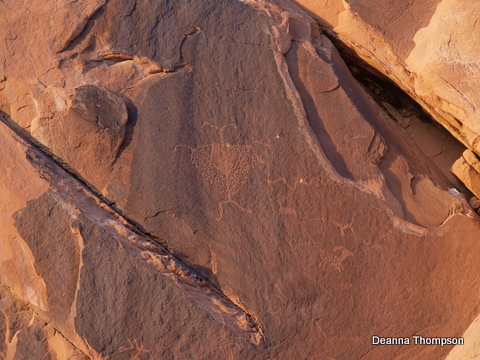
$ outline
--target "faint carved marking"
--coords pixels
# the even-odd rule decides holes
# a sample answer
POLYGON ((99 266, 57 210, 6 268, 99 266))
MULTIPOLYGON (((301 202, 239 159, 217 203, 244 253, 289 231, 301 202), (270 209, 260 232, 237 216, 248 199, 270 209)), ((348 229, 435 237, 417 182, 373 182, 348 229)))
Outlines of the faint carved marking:
POLYGON ((287 215, 291 215, 297 217, 297 212, 296 208, 283 206, 280 201, 280 200, 277 199, 277 202, 279 206, 279 210, 280 214, 287 215))
POLYGON ((342 237, 346 236, 345 235, 345 230, 349 229, 352 234, 355 234, 352 228, 354 219, 351 219, 350 223, 347 224, 334 221, 332 219, 331 223, 333 223, 340 231, 342 237))
POLYGON ((213 251, 210 245, 208 245, 210 250, 211 258, 210 260, 212 272, 216 275, 218 271, 218 265, 216 253, 213 251))
POLYGON ((372 253, 371 251, 366 252, 368 256, 372 255, 373 256, 380 255, 381 259, 385 259, 385 255, 384 254, 386 250, 386 247, 382 244, 386 243, 387 236, 381 236, 378 238, 371 237, 373 238, 363 240, 363 243, 368 250, 373 250, 376 252, 372 253))
POLYGON ((385 248, 382 245, 378 244, 374 243, 376 244, 372 244, 371 248, 377 251, 378 251, 382 259, 385 259, 384 252, 385 248))
POLYGON ((196 147, 192 147, 188 145, 182 144, 175 146, 175 151, 179 148, 183 147, 187 148, 191 151, 190 160, 191 164, 196 168, 200 175, 211 187, 222 200, 216 204, 219 216, 215 219, 219 222, 223 216, 223 205, 229 203, 233 204, 243 211, 252 214, 252 210, 244 208, 233 199, 233 198, 246 184, 253 167, 259 164, 263 164, 268 166, 254 151, 253 144, 258 143, 268 147, 270 145, 256 141, 247 145, 238 145, 225 142, 224 137, 224 132, 226 128, 231 127, 237 128, 235 124, 230 124, 220 127, 205 122, 200 128, 207 126, 218 130, 220 138, 220 143, 212 143, 196 147))
MULTIPOLYGON (((208 127, 218 131, 220 142, 213 142, 208 144, 195 147, 185 144, 179 144, 174 147, 174 152, 181 148, 186 148, 190 150, 190 162, 197 170, 200 175, 210 186, 214 191, 222 200, 217 202, 217 208, 218 216, 215 220, 220 221, 223 217, 223 206, 229 203, 233 204, 241 210, 248 213, 253 211, 242 206, 232 198, 245 186, 252 171, 255 166, 262 165, 266 167, 267 171, 267 175, 265 181, 268 184, 282 183, 291 190, 296 190, 298 185, 310 186, 315 182, 322 180, 317 176, 306 179, 301 175, 294 179, 288 179, 282 176, 271 179, 271 165, 262 159, 256 152, 253 145, 259 144, 267 148, 271 148, 270 144, 259 141, 254 141, 249 144, 233 144, 225 141, 224 131, 228 128, 233 128, 238 131, 237 126, 233 123, 221 126, 214 125, 209 123, 204 123, 197 129, 202 129, 208 127)), ((281 214, 297 216, 296 209, 283 206, 279 204, 279 210, 281 214)), ((281 138, 277 134, 276 139, 281 138)))
POLYGON ((324 249, 320 249, 320 253, 322 270, 325 270, 328 265, 332 266, 335 270, 340 271, 344 270, 343 264, 342 264, 345 259, 350 256, 354 254, 342 246, 335 246, 332 252, 328 252, 324 249))
POLYGON ((193 148, 190 160, 195 167, 199 170, 201 174, 223 198, 231 200, 231 196, 236 194, 245 183, 252 168, 256 163, 255 155, 252 148, 242 145, 218 144, 214 143, 194 149, 193 148))
POLYGON ((353 284, 351 283, 341 283, 337 286, 342 290, 347 290, 353 287, 353 284))
POLYGON ((119 349, 119 353, 130 351, 135 351, 135 352, 130 359, 133 360, 140 360, 140 356, 145 353, 149 353, 151 351, 147 349, 146 349, 143 344, 135 339, 131 340, 128 340, 129 346, 127 347, 120 347, 119 349))

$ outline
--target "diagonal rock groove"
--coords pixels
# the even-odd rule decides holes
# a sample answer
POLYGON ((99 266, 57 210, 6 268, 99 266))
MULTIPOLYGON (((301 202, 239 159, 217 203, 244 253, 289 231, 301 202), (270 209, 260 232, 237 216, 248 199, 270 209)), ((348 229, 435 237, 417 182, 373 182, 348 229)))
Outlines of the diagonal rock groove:
POLYGON ((115 203, 104 196, 101 191, 97 188, 64 160, 53 152, 52 150, 41 143, 26 130, 19 125, 15 121, 11 119, 9 115, 0 110, 0 121, 2 122, 25 142, 32 145, 53 161, 56 165, 60 167, 86 188, 106 205, 110 208, 111 211, 116 213, 124 219, 129 224, 154 240, 158 244, 167 248, 168 244, 166 240, 160 238, 156 235, 149 232, 139 223, 131 219, 123 213, 121 209, 117 207, 115 203))
MULTIPOLYGON (((54 153, 51 149, 42 144, 31 135, 29 131, 23 128, 13 120, 11 119, 9 115, 0 110, 0 121, 2 122, 12 131, 24 141, 37 149, 46 156, 50 158, 57 165, 67 172, 84 186, 87 188, 104 202, 114 209, 114 203, 105 198, 98 189, 97 189, 77 172, 77 171, 61 158, 54 153)), ((115 209, 119 214, 121 210, 115 209)))
POLYGON ((25 133, 15 127, 6 119, 0 116, 0 124, 8 127, 16 139, 26 147, 27 157, 41 177, 47 180, 58 192, 66 204, 73 204, 77 212, 94 222, 115 238, 128 252, 134 258, 150 265, 156 271, 171 279, 187 295, 201 308, 205 310, 214 320, 228 328, 240 338, 256 345, 261 344, 264 340, 264 334, 260 326, 253 316, 239 304, 231 300, 203 277, 174 256, 169 250, 159 244, 157 240, 146 234, 130 221, 117 211, 103 198, 99 195, 65 166, 57 162, 52 155, 47 152, 25 133))

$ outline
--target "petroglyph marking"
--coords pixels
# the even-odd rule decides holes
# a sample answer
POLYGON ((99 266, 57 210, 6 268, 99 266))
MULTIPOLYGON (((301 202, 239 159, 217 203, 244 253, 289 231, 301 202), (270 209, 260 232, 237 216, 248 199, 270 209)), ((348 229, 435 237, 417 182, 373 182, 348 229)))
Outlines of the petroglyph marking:
POLYGON ((328 252, 323 249, 320 249, 320 253, 322 270, 325 270, 328 265, 332 266, 335 270, 340 271, 344 270, 343 264, 342 264, 345 259, 350 256, 354 254, 342 246, 335 246, 332 252, 328 252))
POLYGON ((335 225, 340 231, 342 237, 346 236, 345 235, 345 230, 350 230, 351 233, 354 234, 352 226, 353 226, 353 218, 348 224, 342 223, 335 221, 331 221, 331 223, 335 225))
POLYGON ((281 204, 279 200, 277 200, 277 202, 279 205, 279 210, 280 214, 285 215, 291 215, 297 217, 297 212, 296 208, 290 207, 286 207, 281 204))
MULTIPOLYGON (((239 209, 247 213, 252 213, 253 211, 241 205, 235 200, 235 196, 246 186, 253 169, 260 165, 265 167, 266 175, 264 181, 270 185, 281 183, 285 184, 289 190, 296 190, 299 185, 310 186, 321 181, 320 177, 316 176, 312 177, 299 174, 289 178, 283 176, 272 178, 272 165, 264 161, 253 146, 257 144, 270 150, 272 145, 259 141, 254 141, 248 144, 236 144, 226 141, 225 136, 226 130, 238 131, 236 124, 232 123, 223 126, 219 126, 208 123, 204 123, 196 129, 200 130, 208 128, 213 129, 217 132, 220 141, 198 146, 192 146, 185 144, 179 144, 174 147, 174 151, 184 148, 190 151, 189 161, 196 169, 199 175, 214 192, 219 197, 216 201, 218 215, 215 220, 220 221, 223 217, 224 205, 229 203, 234 205, 239 209)), ((279 207, 280 214, 297 216, 296 209, 283 206, 279 207)))
POLYGON ((135 351, 135 352, 130 359, 133 360, 140 360, 140 356, 145 353, 149 353, 151 351, 147 349, 146 349, 142 343, 137 341, 137 339, 132 339, 134 340, 128 340, 129 346, 130 347, 120 347, 119 349, 119 353, 130 351, 135 351))
POLYGON ((236 194, 239 190, 246 182, 252 167, 256 165, 256 157, 252 148, 244 145, 237 145, 212 143, 208 145, 192 149, 190 160, 193 165, 198 169, 200 173, 213 187, 220 196, 231 201, 231 196, 236 194))
POLYGON ((175 151, 179 148, 187 148, 191 151, 190 159, 190 163, 196 168, 200 175, 211 187, 221 200, 217 204, 217 208, 219 216, 215 218, 218 222, 223 216, 223 205, 229 203, 233 204, 243 211, 252 214, 252 210, 244 208, 232 198, 244 187, 247 182, 253 167, 259 164, 267 165, 255 152, 253 144, 258 143, 268 147, 270 145, 256 141, 247 145, 243 144, 239 145, 225 142, 224 137, 224 130, 230 127, 237 129, 236 124, 230 124, 220 127, 205 122, 199 129, 209 126, 219 131, 220 143, 212 143, 196 147, 192 147, 188 145, 182 144, 175 146, 175 151))

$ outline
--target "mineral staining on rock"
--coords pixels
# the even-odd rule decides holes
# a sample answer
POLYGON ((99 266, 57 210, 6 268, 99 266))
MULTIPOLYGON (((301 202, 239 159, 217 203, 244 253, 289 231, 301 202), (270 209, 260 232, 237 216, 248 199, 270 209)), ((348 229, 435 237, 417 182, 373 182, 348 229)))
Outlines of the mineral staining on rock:
MULTIPOLYGON (((372 346, 371 337, 388 329, 397 336, 460 337, 477 317, 479 223, 464 197, 456 191, 447 191, 453 181, 439 169, 451 148, 435 141, 416 113, 393 106, 386 99, 380 107, 352 76, 339 53, 308 12, 287 1, 196 0, 155 2, 118 0, 52 3, 24 5, 8 0, 0 3, 0 28, 5 35, 0 44, 0 190, 3 196, 0 205, 0 357, 51 359, 188 359, 192 358, 253 359, 329 358, 334 359, 445 358, 452 347, 372 346), (28 12, 31 22, 20 21, 28 12)), ((435 2, 423 2, 423 14, 409 7, 398 18, 411 21, 410 38, 399 38, 395 19, 389 23, 371 9, 369 2, 331 2, 328 8, 306 0, 299 2, 322 17, 329 33, 352 45, 349 36, 356 36, 365 57, 372 43, 360 41, 385 29, 385 40, 373 65, 389 75, 431 112, 454 115, 458 97, 447 98, 449 104, 433 110, 435 102, 420 80, 412 80, 400 58, 415 53, 413 35, 429 24, 421 15, 437 13, 435 2)), ((475 168, 469 152, 461 165, 475 168)), ((474 143, 456 133, 474 151, 474 143)), ((395 16, 395 3, 386 13, 395 16)))

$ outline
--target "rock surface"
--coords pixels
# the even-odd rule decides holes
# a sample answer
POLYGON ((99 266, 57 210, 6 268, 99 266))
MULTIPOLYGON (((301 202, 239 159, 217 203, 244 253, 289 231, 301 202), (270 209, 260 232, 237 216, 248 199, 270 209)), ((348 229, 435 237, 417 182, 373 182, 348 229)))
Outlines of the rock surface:
MULTIPOLYGON (((420 119, 405 121, 402 113, 387 105, 379 106, 350 73, 340 54, 309 14, 289 1, 207 0, 164 2, 114 0, 31 4, 25 9, 12 0, 0 2, 1 51, 0 122, 0 226, 0 356, 5 359, 214 359, 446 359, 453 346, 372 346, 371 336, 462 336, 478 316, 479 218, 462 195, 450 189, 452 182, 435 157, 452 149, 436 143, 420 119), (424 127, 421 138, 404 130, 424 127)), ((397 34, 394 27, 371 14, 393 40, 397 34)), ((424 23, 407 12, 404 16, 419 28, 424 23)), ((397 50, 401 54, 413 44, 402 40, 397 50)), ((325 14, 334 23, 333 6, 325 14)))
POLYGON ((68 105, 65 111, 51 118, 41 118, 32 125, 31 133, 33 137, 49 149, 64 162, 68 164, 83 177, 100 189, 104 187, 103 179, 108 176, 110 169, 117 157, 121 145, 125 136, 125 128, 128 118, 128 114, 126 104, 111 92, 94 85, 84 85, 75 89, 73 95, 67 99, 68 105))
POLYGON ((474 153, 469 150, 465 150, 461 157, 453 164, 452 171, 468 188, 475 196, 480 196, 480 163, 477 157, 474 153))
POLYGON ((471 150, 480 155, 480 130, 478 122, 480 100, 477 95, 479 72, 477 61, 479 48, 474 36, 477 32, 477 21, 480 9, 477 3, 454 0, 431 0, 423 1, 401 0, 379 3, 368 0, 335 0, 327 2, 320 2, 309 0, 295 0, 321 22, 323 27, 330 34, 341 41, 358 56, 388 77, 409 94, 460 141, 471 150))

